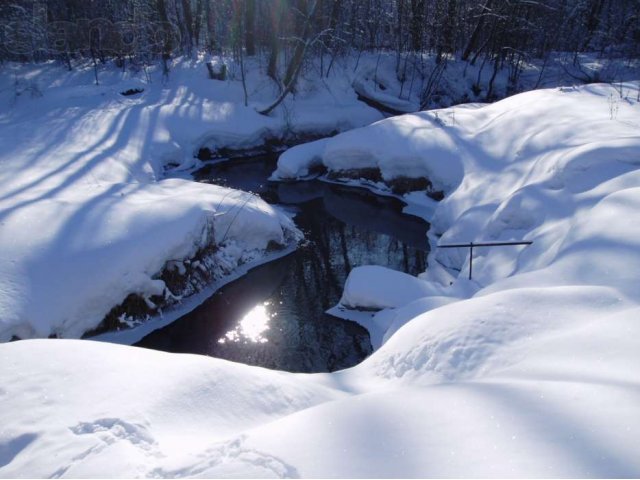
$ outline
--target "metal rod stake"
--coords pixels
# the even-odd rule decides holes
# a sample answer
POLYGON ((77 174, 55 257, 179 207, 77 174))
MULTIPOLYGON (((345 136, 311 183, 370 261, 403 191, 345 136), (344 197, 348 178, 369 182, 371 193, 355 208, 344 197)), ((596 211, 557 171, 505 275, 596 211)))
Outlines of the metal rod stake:
POLYGON ((478 243, 470 242, 468 243, 456 244, 438 245, 437 248, 464 248, 469 247, 470 251, 469 266, 469 280, 473 279, 472 278, 473 260, 473 247, 491 247, 498 246, 521 245, 530 245, 534 242, 530 241, 520 241, 518 242, 484 242, 478 243))

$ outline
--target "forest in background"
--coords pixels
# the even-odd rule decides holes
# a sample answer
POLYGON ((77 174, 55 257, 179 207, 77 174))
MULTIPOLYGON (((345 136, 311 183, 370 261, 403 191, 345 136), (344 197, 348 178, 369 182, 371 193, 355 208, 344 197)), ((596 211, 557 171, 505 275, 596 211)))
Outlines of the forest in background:
POLYGON ((434 79, 452 58, 481 66, 495 73, 508 68, 510 84, 516 86, 524 63, 539 58, 543 69, 552 52, 564 52, 573 62, 572 76, 583 82, 599 81, 578 66, 580 52, 592 52, 604 59, 634 59, 640 57, 640 2, 635 0, 244 0, 22 0, 0 3, 0 61, 34 62, 57 59, 72 69, 75 61, 91 59, 95 65, 114 60, 119 67, 161 61, 168 75, 171 57, 202 52, 234 57, 242 67, 244 58, 259 56, 266 71, 285 94, 294 89, 297 78, 306 60, 314 59, 319 66, 319 75, 328 76, 336 59, 342 56, 381 51, 395 53, 397 78, 401 80, 409 65, 434 79), (422 68, 426 53, 436 60, 427 72, 422 68))

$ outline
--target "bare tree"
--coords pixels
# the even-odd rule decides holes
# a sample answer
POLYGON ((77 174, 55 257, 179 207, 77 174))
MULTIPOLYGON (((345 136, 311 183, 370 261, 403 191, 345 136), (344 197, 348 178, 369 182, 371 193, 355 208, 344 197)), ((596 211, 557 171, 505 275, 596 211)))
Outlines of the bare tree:
POLYGON ((267 115, 271 113, 286 97, 290 93, 294 90, 296 83, 302 67, 305 55, 311 42, 310 38, 311 30, 311 26, 317 10, 318 2, 314 0, 306 12, 303 25, 301 38, 297 39, 297 43, 292 58, 287 67, 283 83, 284 87, 277 99, 270 105, 266 108, 258 111, 259 114, 267 115))

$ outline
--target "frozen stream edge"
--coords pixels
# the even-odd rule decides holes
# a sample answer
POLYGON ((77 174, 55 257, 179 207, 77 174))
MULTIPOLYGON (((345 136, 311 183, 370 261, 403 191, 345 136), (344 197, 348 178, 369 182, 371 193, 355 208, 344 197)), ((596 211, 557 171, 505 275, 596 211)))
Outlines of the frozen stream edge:
MULTIPOLYGON (((372 182, 364 180, 348 180, 342 181, 332 180, 322 175, 316 179, 326 183, 357 188, 363 188, 377 195, 395 198, 406 204, 402 209, 402 214, 415 216, 431 223, 439 202, 427 196, 424 191, 415 191, 402 195, 394 194, 386 188, 372 182)), ((389 325, 382 325, 376 321, 376 315, 386 309, 374 311, 347 308, 338 303, 324 312, 329 315, 343 320, 357 323, 368 331, 374 352, 381 347, 384 341, 384 337, 389 325)), ((436 248, 438 239, 430 228, 424 241, 429 243, 432 251, 436 248)))

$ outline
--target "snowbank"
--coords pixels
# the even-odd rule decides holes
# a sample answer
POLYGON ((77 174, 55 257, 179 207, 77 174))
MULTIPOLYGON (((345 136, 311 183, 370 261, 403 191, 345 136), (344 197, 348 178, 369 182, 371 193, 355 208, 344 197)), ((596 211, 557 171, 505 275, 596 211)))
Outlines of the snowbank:
MULTIPOLYGON (((384 181, 400 176, 426 176, 446 193, 432 217, 431 244, 495 240, 533 240, 533 246, 484 249, 475 249, 474 278, 475 291, 489 285, 493 292, 510 286, 591 284, 613 286, 634 297, 633 277, 638 270, 640 258, 633 253, 638 229, 626 220, 637 206, 638 168, 640 164, 640 108, 637 100, 638 84, 630 83, 618 86, 600 85, 527 92, 487 106, 462 106, 386 119, 369 126, 339 135, 326 141, 321 152, 323 165, 336 172, 352 169, 378 169, 384 181)), ((440 250, 433 248, 425 278, 437 284, 468 273, 468 249, 440 250), (443 266, 450 273, 441 275, 443 266)), ((304 150, 295 147, 288 152, 286 171, 279 168, 274 175, 281 178, 302 170, 310 161, 304 150)), ((409 202, 420 202, 419 194, 413 193, 407 197, 409 202)), ((450 289, 453 293, 462 288, 459 279, 450 289)), ((370 297, 376 297, 380 288, 372 288, 370 297)))
MULTIPOLYGON (((612 358, 620 348, 629 348, 622 356, 629 359, 635 341, 610 342, 612 337, 636 330, 630 324, 640 302, 640 292, 637 288, 640 264, 640 231, 637 222, 629 221, 640 207, 640 108, 637 82, 618 86, 600 85, 529 92, 487 106, 454 108, 438 111, 438 118, 449 120, 432 133, 437 138, 446 135, 456 139, 449 153, 463 171, 436 208, 429 237, 432 245, 427 271, 419 279, 401 280, 402 275, 371 266, 353 270, 346 283, 342 301, 330 313, 359 322, 371 331, 373 345, 380 348, 364 365, 387 378, 409 378, 411 382, 458 382, 477 375, 509 370, 510 382, 532 377, 585 383, 592 372, 609 367, 612 377, 624 376, 625 366, 612 358), (436 244, 491 241, 532 240, 531 247, 474 248, 473 281, 468 281, 469 249, 436 249, 436 244), (545 359, 545 345, 529 349, 531 339, 539 335, 554 353, 564 348, 565 354, 586 344, 588 352, 555 363, 545 359), (349 309, 384 308, 374 314, 349 309), (629 308, 623 316, 614 315, 621 305, 629 308), (533 364, 510 368, 521 361, 533 364), (572 348, 572 335, 579 344, 572 348)), ((414 144, 407 126, 429 121, 434 111, 389 119, 332 139, 324 147, 326 166, 343 168, 357 151, 360 159, 383 170, 397 158, 375 142, 380 124, 406 132, 395 139, 395 145, 414 144)), ((440 181, 451 164, 433 160, 430 172, 440 181)), ((440 144, 423 149, 423 158, 440 158, 440 144)), ((640 420, 640 409, 626 410, 626 423, 640 420)), ((639 375, 636 367, 625 370, 630 376, 639 375)), ((407 201, 421 202, 415 192, 407 201)))
POLYGON ((296 146, 287 151, 279 160, 277 169, 274 173, 274 179, 296 179, 321 161, 330 170, 338 173, 353 170, 374 169, 379 171, 383 180, 388 181, 401 177, 417 178, 426 177, 433 183, 434 189, 449 192, 459 184, 463 175, 463 168, 456 136, 439 124, 434 114, 430 112, 395 117, 377 122, 370 126, 349 131, 327 140, 321 144, 296 146))
POLYGON ((76 338, 99 325, 109 311, 133 292, 145 297, 168 294, 165 283, 157 277, 167 262, 189 260, 200 249, 219 244, 219 260, 226 262, 227 271, 267 248, 269 241, 284 245, 296 238, 296 230, 290 219, 256 197, 219 187, 175 179, 149 184, 113 184, 90 187, 78 186, 55 196, 48 195, 36 201, 27 194, 11 196, 10 202, 3 201, 3 226, 0 235, 0 291, 4 293, 0 307, 0 340, 8 340, 13 336, 24 338, 55 336, 76 338))
POLYGON ((413 319, 361 365, 336 374, 294 375, 193 355, 175 355, 135 348, 73 340, 32 340, 0 345, 1 423, 0 476, 87 476, 142 477, 374 477, 636 477, 640 469, 637 453, 640 394, 636 365, 640 365, 638 307, 608 287, 567 287, 544 289, 516 289, 447 305, 413 319))
POLYGON ((52 476, 87 477, 107 474, 111 477, 144 477, 193 476, 198 472, 192 466, 206 459, 214 468, 210 475, 221 477, 234 462, 241 464, 245 475, 280 477, 285 464, 251 449, 242 448, 242 438, 227 442, 238 431, 252 428, 344 395, 302 376, 286 374, 196 355, 175 355, 138 348, 88 341, 56 340, 28 340, 2 345, 0 356, 1 401, 0 422, 3 426, 0 443, 0 476, 19 477, 26 475, 43 478, 52 476), (22 367, 39 371, 25 382, 22 367), (16 421, 16 412, 23 412, 20 420, 16 421))

